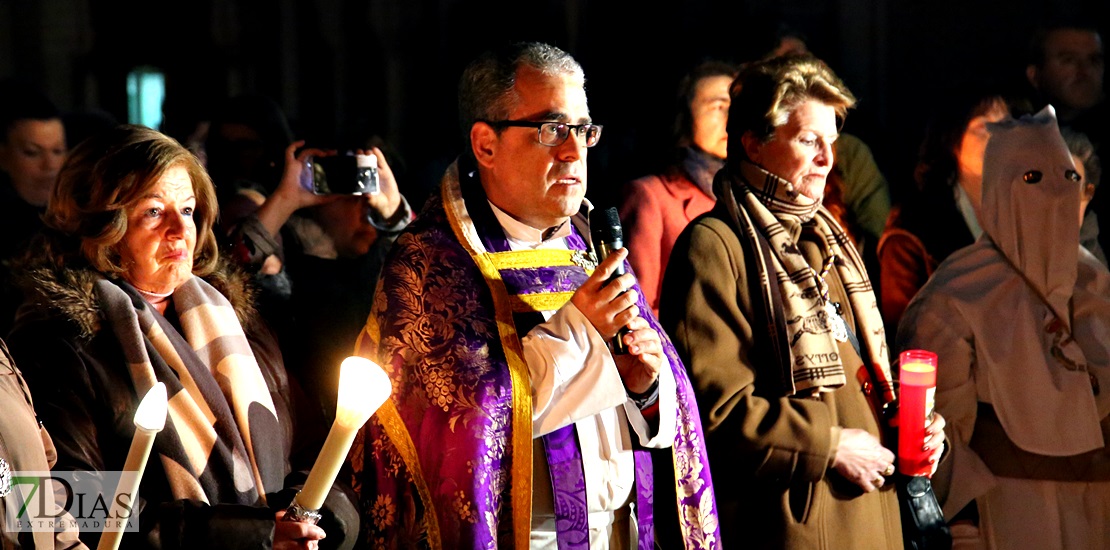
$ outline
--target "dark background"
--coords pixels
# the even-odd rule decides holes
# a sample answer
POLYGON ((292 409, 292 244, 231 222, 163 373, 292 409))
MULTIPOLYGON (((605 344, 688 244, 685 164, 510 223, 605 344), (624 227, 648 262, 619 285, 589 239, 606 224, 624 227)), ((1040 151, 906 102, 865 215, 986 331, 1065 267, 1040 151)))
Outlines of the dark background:
POLYGON ((493 44, 506 39, 544 40, 571 52, 585 68, 592 118, 605 126, 605 137, 590 153, 590 199, 605 206, 618 200, 620 184, 669 162, 676 83, 691 66, 708 57, 741 63, 766 53, 779 23, 789 25, 806 35, 810 49, 829 63, 861 101, 844 128, 869 143, 897 198, 910 179, 912 164, 934 97, 971 80, 993 79, 1023 84, 1025 44, 1037 23, 1059 17, 1080 17, 1106 31, 1105 0, 782 0, 698 0, 665 3, 570 0, 379 0, 375 1, 201 0, 179 2, 64 0, 0 0, 0 76, 18 76, 40 85, 64 110, 100 108, 126 122, 126 74, 139 64, 159 67, 167 76, 164 131, 177 137, 221 97, 251 91, 271 96, 283 106, 298 136, 315 145, 353 147, 374 135, 384 139, 406 195, 420 202, 460 148, 455 102, 457 80, 465 63, 493 44))

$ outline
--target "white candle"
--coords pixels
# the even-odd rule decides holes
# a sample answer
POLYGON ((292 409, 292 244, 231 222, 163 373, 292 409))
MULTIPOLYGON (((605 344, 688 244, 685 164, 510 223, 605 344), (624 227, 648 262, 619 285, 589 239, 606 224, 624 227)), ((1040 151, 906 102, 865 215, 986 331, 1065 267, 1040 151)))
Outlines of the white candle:
POLYGON ((164 383, 158 382, 149 390, 140 403, 135 414, 134 421, 136 428, 119 483, 111 501, 112 507, 97 550, 117 550, 122 538, 123 530, 128 521, 118 518, 130 518, 137 509, 136 494, 156 436, 163 429, 167 413, 167 391, 164 383), (120 503, 122 494, 126 494, 131 510, 127 512, 120 503), (117 519, 123 524, 116 524, 117 519))
POLYGON ((295 498, 293 504, 312 511, 320 509, 346 458, 357 432, 391 394, 391 382, 381 367, 362 357, 349 357, 341 364, 336 418, 303 488, 295 498))

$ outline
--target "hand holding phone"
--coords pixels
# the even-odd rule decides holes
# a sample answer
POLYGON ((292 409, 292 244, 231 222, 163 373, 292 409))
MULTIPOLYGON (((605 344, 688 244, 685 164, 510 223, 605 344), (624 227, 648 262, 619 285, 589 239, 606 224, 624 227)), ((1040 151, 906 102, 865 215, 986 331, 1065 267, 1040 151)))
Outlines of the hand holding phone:
POLYGON ((348 154, 313 157, 306 159, 305 169, 311 180, 311 190, 318 195, 356 195, 377 194, 381 192, 376 155, 348 154))

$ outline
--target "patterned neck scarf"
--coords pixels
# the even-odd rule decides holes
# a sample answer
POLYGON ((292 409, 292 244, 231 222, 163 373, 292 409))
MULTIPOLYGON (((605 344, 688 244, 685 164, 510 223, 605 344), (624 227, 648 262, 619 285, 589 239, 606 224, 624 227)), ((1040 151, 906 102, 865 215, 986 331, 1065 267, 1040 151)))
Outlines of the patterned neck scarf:
POLYGON ((862 260, 845 233, 829 212, 820 207, 820 202, 798 194, 792 184, 747 161, 718 172, 715 184, 717 199, 723 201, 738 235, 752 247, 757 265, 765 319, 770 322, 772 347, 784 368, 783 383, 789 394, 804 396, 837 388, 847 382, 835 335, 839 323, 828 302, 828 284, 809 266, 783 222, 802 223, 803 231, 815 233, 824 260, 830 260, 844 286, 851 309, 861 330, 861 357, 868 362, 884 403, 894 400, 884 330, 877 303, 862 260))
POLYGON ((266 492, 281 489, 285 466, 281 432, 270 392, 249 343, 237 319, 233 307, 222 294, 198 277, 192 277, 170 296, 180 324, 180 332, 124 282, 101 279, 93 285, 107 322, 121 347, 137 394, 142 397, 158 380, 166 384, 169 396, 167 426, 155 439, 154 450, 159 456, 174 498, 197 500, 203 502, 266 505, 266 492))

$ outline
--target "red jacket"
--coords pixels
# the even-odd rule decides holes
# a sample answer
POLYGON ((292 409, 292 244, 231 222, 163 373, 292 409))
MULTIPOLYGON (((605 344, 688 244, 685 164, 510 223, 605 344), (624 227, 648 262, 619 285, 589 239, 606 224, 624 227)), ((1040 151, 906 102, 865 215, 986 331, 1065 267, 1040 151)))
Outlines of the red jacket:
POLYGON ((657 316, 659 311, 659 299, 662 280, 672 248, 679 235, 693 219, 713 208, 716 198, 706 194, 679 169, 674 168, 661 175, 649 175, 626 184, 620 215, 624 227, 625 245, 629 251, 629 259, 647 301, 657 316))

